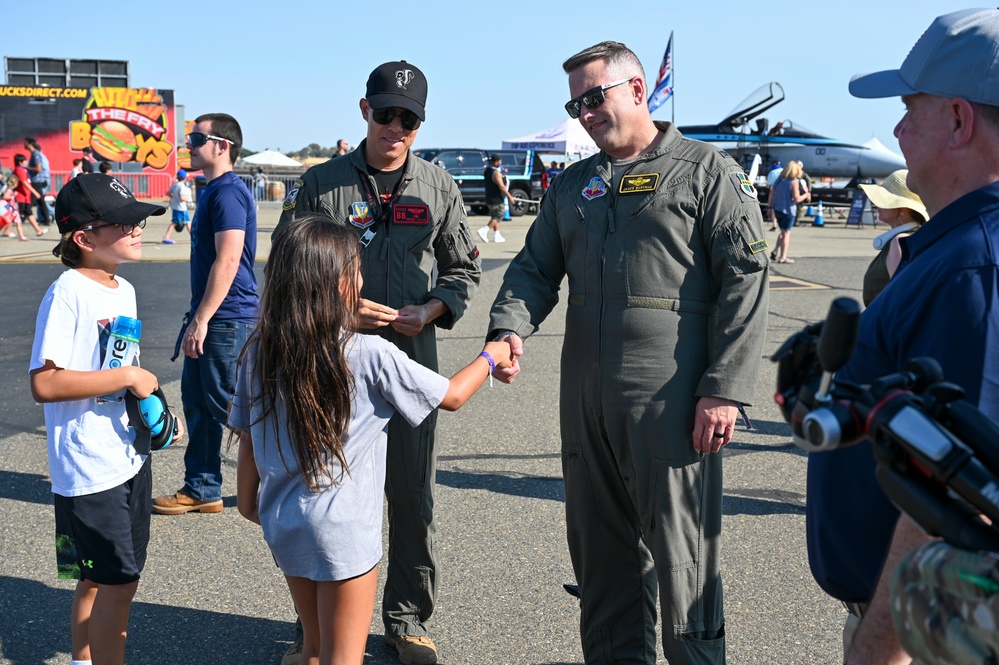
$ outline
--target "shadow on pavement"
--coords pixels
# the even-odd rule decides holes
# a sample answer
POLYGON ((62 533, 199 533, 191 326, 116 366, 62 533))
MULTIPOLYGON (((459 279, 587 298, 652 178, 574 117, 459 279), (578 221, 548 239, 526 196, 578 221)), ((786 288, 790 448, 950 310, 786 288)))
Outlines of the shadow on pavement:
MULTIPOLYGON (((132 605, 126 660, 133 665, 208 662, 231 665, 278 663, 287 648, 293 624, 286 622, 139 602, 132 605)), ((69 613, 73 596, 72 588, 58 589, 33 581, 0 576, 0 587, 3 591, 0 603, 0 656, 14 665, 36 665, 50 658, 66 658, 70 648, 69 613)))
MULTIPOLYGON (((496 493, 529 498, 564 502, 564 488, 561 477, 516 477, 500 474, 437 470, 437 484, 459 489, 487 490, 496 493)), ((723 498, 723 515, 752 515, 756 516, 786 514, 795 515, 805 515, 804 497, 797 493, 778 490, 765 489, 761 490, 727 490, 723 498)))
POLYGON ((437 484, 459 489, 472 489, 487 490, 495 493, 532 498, 564 502, 564 489, 561 477, 507 475, 492 473, 479 473, 438 470, 436 477, 437 484))
POLYGON ((51 485, 47 475, 0 470, 0 499, 7 499, 47 505, 52 505, 52 498, 51 485))

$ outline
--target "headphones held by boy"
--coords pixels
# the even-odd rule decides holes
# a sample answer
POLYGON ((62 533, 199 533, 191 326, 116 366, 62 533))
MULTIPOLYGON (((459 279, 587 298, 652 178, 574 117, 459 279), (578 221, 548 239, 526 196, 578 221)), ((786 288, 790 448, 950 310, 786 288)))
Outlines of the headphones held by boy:
POLYGON ((144 399, 140 399, 130 391, 126 391, 125 399, 126 409, 130 424, 137 432, 135 447, 140 454, 147 454, 151 451, 160 450, 170 445, 178 434, 178 420, 169 409, 169 405, 164 394, 158 387, 153 393, 144 399))

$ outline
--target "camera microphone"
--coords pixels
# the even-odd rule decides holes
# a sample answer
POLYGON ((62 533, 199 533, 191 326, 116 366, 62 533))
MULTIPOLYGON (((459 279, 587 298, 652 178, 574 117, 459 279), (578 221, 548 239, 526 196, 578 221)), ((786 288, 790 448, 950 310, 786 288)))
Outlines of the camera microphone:
POLYGON ((834 374, 845 365, 852 355, 857 341, 860 316, 860 304, 855 300, 845 297, 835 298, 830 307, 828 315, 817 343, 816 353, 823 372, 815 399, 821 403, 828 403, 831 399, 828 393, 834 374))

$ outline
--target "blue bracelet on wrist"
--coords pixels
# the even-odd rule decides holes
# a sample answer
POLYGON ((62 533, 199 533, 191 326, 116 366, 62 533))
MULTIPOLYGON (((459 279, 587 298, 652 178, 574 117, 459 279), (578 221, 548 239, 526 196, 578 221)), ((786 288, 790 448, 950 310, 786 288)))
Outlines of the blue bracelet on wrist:
POLYGON ((490 367, 490 375, 496 370, 496 366, 495 361, 489 352, 483 351, 478 355, 486 359, 490 367))

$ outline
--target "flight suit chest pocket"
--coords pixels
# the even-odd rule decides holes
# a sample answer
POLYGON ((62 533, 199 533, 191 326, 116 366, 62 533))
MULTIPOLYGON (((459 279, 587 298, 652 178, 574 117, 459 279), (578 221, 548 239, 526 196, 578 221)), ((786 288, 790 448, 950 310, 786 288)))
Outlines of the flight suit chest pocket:
POLYGON ((754 224, 748 217, 743 217, 728 224, 722 228, 716 240, 724 243, 724 251, 729 265, 737 274, 747 274, 761 271, 768 263, 768 245, 766 239, 758 230, 758 224, 754 224))

